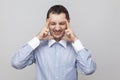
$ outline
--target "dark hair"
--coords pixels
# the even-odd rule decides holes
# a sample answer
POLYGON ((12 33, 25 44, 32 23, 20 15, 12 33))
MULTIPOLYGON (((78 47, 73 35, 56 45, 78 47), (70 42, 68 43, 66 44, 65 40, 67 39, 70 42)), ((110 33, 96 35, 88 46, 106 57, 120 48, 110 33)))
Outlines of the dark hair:
POLYGON ((66 15, 66 19, 69 20, 70 20, 69 14, 67 9, 63 6, 61 5, 55 5, 53 6, 48 10, 46 19, 50 18, 49 17, 50 12, 51 13, 56 14, 64 13, 66 15))

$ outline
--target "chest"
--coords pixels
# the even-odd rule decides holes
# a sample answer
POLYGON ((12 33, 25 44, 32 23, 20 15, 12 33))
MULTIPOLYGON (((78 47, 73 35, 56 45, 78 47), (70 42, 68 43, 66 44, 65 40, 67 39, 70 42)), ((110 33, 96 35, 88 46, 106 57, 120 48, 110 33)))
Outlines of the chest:
POLYGON ((75 53, 72 47, 68 47, 64 48, 63 46, 56 45, 58 46, 46 47, 44 47, 40 49, 36 52, 36 60, 39 64, 44 65, 51 66, 52 64, 52 67, 57 66, 55 65, 62 67, 63 66, 67 67, 67 66, 71 67, 69 66, 74 66, 75 64, 75 53))

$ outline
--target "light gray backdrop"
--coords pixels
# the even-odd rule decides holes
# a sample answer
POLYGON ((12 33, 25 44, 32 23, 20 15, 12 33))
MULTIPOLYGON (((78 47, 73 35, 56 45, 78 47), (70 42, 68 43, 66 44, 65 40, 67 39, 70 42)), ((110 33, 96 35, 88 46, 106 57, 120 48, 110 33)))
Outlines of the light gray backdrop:
POLYGON ((92 53, 92 58, 96 61, 97 65, 97 70, 93 75, 89 76, 85 76, 80 73, 79 74, 79 80, 119 80, 120 78, 120 0, 0 0, 0 80, 35 80, 35 70, 34 65, 27 67, 22 70, 17 70, 11 67, 11 63, 10 62, 12 57, 19 47, 21 46, 33 38, 40 30, 45 24, 46 13, 49 8, 50 7, 55 4, 61 4, 65 6, 69 10, 71 18, 71 27, 79 38, 85 47, 89 49, 92 53))

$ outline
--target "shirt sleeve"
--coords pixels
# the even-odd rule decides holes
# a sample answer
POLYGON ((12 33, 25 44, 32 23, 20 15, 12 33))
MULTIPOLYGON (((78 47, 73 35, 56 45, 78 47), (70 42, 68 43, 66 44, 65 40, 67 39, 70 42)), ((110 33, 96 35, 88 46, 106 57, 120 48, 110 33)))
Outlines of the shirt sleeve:
POLYGON ((84 49, 84 48, 80 40, 78 39, 73 43, 72 44, 76 52, 80 51, 80 50, 84 49))
POLYGON ((35 48, 37 48, 39 46, 40 42, 38 38, 36 37, 33 38, 33 39, 29 41, 29 42, 18 49, 18 50, 12 58, 12 59, 11 63, 13 67, 17 69, 21 69, 27 66, 28 65, 32 65, 30 64, 35 63, 35 59, 34 52, 35 48))
POLYGON ((40 40, 36 37, 33 38, 33 39, 28 42, 28 46, 29 45, 34 49, 40 44, 40 40))
POLYGON ((73 47, 76 52, 77 56, 76 55, 77 65, 76 63, 77 67, 78 68, 79 68, 82 73, 86 75, 89 75, 95 72, 96 68, 96 64, 92 59, 91 53, 85 48, 83 46, 79 39, 77 40, 73 43, 72 42, 73 47))

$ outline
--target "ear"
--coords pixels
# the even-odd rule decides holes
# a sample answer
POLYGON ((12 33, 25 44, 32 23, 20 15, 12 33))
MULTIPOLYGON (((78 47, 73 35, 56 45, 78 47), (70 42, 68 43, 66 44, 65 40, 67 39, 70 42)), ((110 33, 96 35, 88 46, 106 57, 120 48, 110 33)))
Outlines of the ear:
POLYGON ((47 23, 49 20, 49 18, 47 18, 46 21, 47 23))
POLYGON ((68 20, 68 23, 70 23, 70 20, 68 20))

